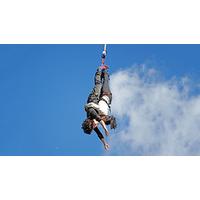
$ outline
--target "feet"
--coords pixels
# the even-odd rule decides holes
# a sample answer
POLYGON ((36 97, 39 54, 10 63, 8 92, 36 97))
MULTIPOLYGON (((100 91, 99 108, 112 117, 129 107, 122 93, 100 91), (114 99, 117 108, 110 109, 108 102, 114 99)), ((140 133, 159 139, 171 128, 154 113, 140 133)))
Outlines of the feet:
POLYGON ((110 68, 106 65, 101 65, 103 66, 99 66, 97 69, 97 72, 103 72, 108 69, 110 68))
POLYGON ((107 65, 103 65, 99 67, 102 71, 105 70, 107 70, 109 67, 107 65))

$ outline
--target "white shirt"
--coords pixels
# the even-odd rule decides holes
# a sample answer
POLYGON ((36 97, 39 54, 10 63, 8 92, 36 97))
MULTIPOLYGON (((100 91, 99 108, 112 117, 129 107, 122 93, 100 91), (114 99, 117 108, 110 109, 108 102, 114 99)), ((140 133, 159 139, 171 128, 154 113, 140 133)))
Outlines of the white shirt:
POLYGON ((103 96, 102 98, 105 100, 100 100, 98 104, 99 106, 99 110, 105 115, 109 115, 110 109, 108 105, 109 105, 109 100, 108 96, 103 96))
POLYGON ((110 102, 108 96, 103 96, 102 98, 105 100, 100 100, 98 104, 96 104, 92 102, 85 105, 85 107, 86 113, 89 108, 93 108, 97 110, 98 110, 99 114, 102 115, 109 115, 110 113, 110 109, 108 105, 110 104, 110 102))

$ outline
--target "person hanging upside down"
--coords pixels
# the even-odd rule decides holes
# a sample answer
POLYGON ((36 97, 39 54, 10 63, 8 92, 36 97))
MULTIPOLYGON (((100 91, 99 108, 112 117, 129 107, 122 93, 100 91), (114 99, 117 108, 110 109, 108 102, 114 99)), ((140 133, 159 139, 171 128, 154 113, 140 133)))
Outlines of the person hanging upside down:
POLYGON ((110 108, 112 100, 112 94, 110 90, 109 83, 109 75, 107 71, 108 67, 104 65, 98 68, 94 79, 95 85, 92 91, 89 95, 88 98, 87 103, 85 106, 85 111, 87 112, 87 116, 86 120, 82 123, 82 127, 83 131, 87 134, 91 134, 92 130, 94 130, 99 138, 103 144, 105 149, 107 150, 109 149, 109 145, 106 141, 103 135, 99 129, 98 126, 100 124, 104 130, 107 137, 109 134, 109 132, 106 126, 106 125, 110 125, 110 129, 115 129, 117 125, 115 117, 110 115, 110 108))

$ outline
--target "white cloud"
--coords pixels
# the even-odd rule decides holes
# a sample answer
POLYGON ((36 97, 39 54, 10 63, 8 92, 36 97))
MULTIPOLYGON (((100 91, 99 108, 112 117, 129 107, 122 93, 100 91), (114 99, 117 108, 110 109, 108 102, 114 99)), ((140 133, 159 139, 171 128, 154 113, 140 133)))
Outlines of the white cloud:
POLYGON ((181 78, 179 81, 174 78, 170 80, 162 80, 160 74, 154 69, 148 69, 144 67, 136 69, 129 69, 118 71, 111 76, 111 87, 113 95, 112 110, 113 115, 117 117, 119 126, 117 130, 112 134, 110 142, 111 146, 110 154, 115 155, 200 155, 200 95, 190 95, 190 80, 186 77, 181 78))

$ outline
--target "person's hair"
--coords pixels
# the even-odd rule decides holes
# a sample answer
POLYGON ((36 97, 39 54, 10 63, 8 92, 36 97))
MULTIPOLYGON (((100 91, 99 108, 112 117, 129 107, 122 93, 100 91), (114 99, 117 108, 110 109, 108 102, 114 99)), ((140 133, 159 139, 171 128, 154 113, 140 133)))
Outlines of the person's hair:
POLYGON ((92 134, 91 133, 93 129, 93 121, 92 120, 87 118, 88 119, 84 120, 84 122, 82 124, 82 128, 84 132, 84 133, 88 134, 92 134))
POLYGON ((117 122, 115 117, 113 116, 111 116, 110 125, 111 130, 112 129, 116 129, 117 126, 117 122))

